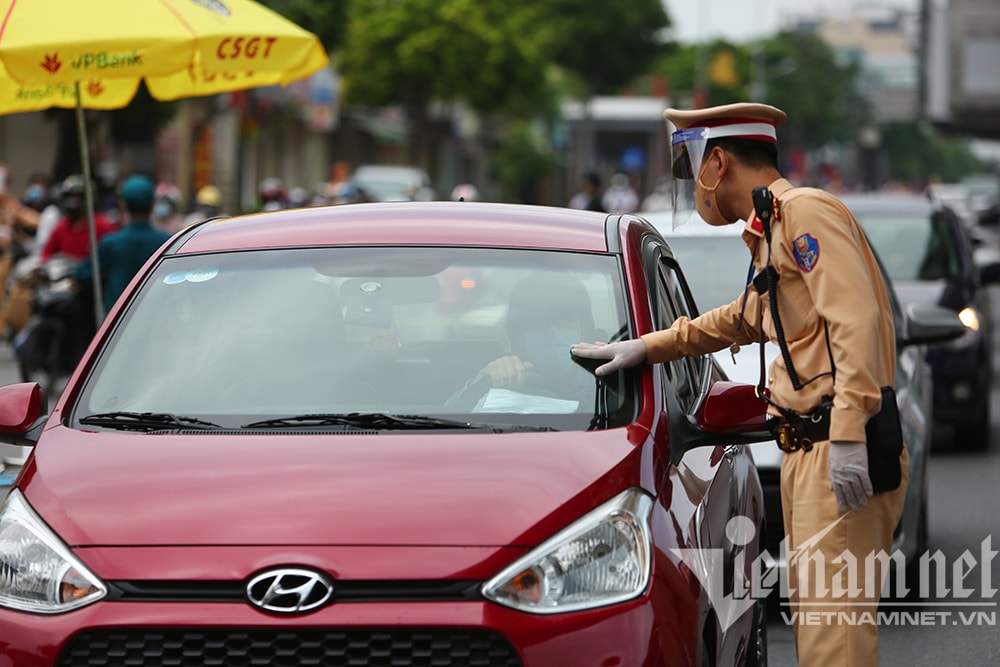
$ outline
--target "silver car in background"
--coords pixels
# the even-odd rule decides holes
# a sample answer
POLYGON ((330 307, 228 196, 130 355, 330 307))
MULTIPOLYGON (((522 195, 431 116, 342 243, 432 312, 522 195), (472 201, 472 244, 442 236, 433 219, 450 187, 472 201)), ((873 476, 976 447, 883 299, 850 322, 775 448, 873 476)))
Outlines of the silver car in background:
POLYGON ((431 201, 437 197, 427 172, 420 167, 405 165, 361 165, 354 170, 350 178, 351 182, 363 191, 373 201, 389 202, 400 201, 431 201))

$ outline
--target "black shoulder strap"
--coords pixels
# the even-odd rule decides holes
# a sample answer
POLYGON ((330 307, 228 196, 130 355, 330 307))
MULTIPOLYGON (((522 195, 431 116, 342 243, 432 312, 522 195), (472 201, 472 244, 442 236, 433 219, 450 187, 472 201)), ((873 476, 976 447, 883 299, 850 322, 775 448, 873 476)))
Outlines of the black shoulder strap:
MULTIPOLYGON (((772 240, 771 227, 772 218, 777 204, 768 187, 760 186, 753 189, 752 196, 756 216, 762 225, 767 245, 767 258, 764 273, 772 317, 782 356, 792 384, 797 392, 803 387, 794 368, 785 339, 784 332, 778 309, 777 290, 778 275, 772 264, 771 257, 772 240)), ((761 352, 763 356, 763 345, 761 352)))
MULTIPOLYGON (((770 223, 778 218, 779 203, 766 186, 757 186, 752 192, 755 214, 762 225, 767 245, 766 265, 762 273, 765 285, 761 285, 760 276, 754 280, 755 288, 760 292, 762 287, 766 285, 772 319, 781 354, 790 380, 795 390, 799 391, 807 384, 826 374, 822 373, 812 378, 805 383, 801 382, 794 367, 785 337, 778 306, 777 287, 779 276, 771 261, 772 236, 770 223)), ((760 360, 761 374, 758 391, 763 391, 764 385, 765 368, 764 345, 765 341, 762 320, 759 332, 761 336, 760 349, 760 360)), ((835 366, 829 339, 828 324, 824 321, 827 348, 831 366, 830 374, 835 378, 835 366)))

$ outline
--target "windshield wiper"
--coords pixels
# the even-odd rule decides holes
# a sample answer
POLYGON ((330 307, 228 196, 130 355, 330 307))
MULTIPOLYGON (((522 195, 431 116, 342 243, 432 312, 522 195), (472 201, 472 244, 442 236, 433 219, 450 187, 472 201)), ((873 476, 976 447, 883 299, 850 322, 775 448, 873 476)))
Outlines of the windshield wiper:
POLYGON ((192 417, 175 415, 169 413, 135 412, 120 411, 87 415, 79 419, 80 424, 113 428, 120 430, 143 431, 152 431, 181 428, 188 429, 210 430, 222 428, 220 425, 192 417))
POLYGON ((417 430, 449 428, 471 430, 483 430, 497 432, 524 431, 551 431, 556 429, 547 427, 500 424, 479 423, 415 415, 394 415, 382 413, 334 413, 332 414, 307 414, 263 420, 242 425, 242 429, 269 428, 286 428, 339 426, 383 430, 417 430))

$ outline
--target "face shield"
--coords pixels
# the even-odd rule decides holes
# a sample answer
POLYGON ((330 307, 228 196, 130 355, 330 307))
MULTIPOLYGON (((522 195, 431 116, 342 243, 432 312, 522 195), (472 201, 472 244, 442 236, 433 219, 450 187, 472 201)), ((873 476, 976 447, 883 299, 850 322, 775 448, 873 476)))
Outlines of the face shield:
POLYGON ((672 226, 674 230, 688 222, 695 210, 695 185, 701 169, 702 163, 710 132, 710 128, 696 127, 673 132, 671 143, 672 201, 673 207, 672 226))
MULTIPOLYGON (((748 119, 727 119, 721 123, 713 126, 692 127, 674 131, 671 138, 671 160, 673 211, 672 226, 675 230, 689 221, 696 210, 696 198, 699 179, 709 141, 726 137, 731 137, 773 142, 777 140, 774 124, 748 119)), ((710 183, 706 186, 710 188, 717 184, 710 183)))

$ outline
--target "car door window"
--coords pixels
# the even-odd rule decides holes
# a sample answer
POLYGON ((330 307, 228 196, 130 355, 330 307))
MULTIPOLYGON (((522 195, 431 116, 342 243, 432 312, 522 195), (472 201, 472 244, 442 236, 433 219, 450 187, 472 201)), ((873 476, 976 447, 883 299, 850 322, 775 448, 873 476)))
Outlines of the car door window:
MULTIPOLYGON (((651 245, 646 256, 653 262, 649 265, 653 274, 649 277, 652 287, 651 296, 655 328, 660 329, 669 328, 678 317, 685 316, 692 319, 698 314, 675 259, 665 251, 661 245, 651 245)), ((690 413, 697 403, 703 384, 701 377, 708 357, 686 357, 664 363, 667 378, 673 386, 681 406, 690 413)))

